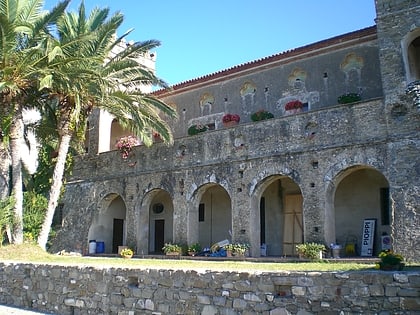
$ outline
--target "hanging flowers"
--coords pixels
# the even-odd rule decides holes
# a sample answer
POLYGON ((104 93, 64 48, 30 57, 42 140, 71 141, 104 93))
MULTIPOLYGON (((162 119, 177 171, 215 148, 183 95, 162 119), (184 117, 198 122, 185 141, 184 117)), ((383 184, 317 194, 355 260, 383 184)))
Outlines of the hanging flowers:
POLYGON ((285 104, 285 110, 288 110, 301 109, 303 106, 302 102, 298 100, 292 100, 294 101, 289 101, 289 102, 285 104))
POLYGON ((138 139, 131 135, 122 137, 117 141, 116 146, 116 147, 120 152, 123 159, 127 159, 128 158, 131 151, 132 151, 132 147, 136 146, 140 144, 138 140, 138 139))

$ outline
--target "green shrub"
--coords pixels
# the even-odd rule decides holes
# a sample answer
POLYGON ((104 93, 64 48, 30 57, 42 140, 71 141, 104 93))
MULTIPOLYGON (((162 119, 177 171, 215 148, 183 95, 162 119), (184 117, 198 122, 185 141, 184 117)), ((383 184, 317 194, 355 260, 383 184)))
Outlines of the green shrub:
POLYGON ((48 204, 48 200, 43 195, 37 194, 34 192, 24 192, 23 211, 23 216, 24 234, 25 240, 31 242, 36 241, 40 232, 45 217, 46 211, 48 204))
POLYGON ((339 104, 345 104, 350 103, 357 102, 361 100, 361 96, 357 93, 349 93, 339 96, 337 100, 339 104))
POLYGON ((296 249, 299 255, 300 255, 305 258, 314 260, 319 259, 320 259, 320 254, 319 256, 320 251, 322 251, 326 250, 326 249, 325 245, 317 243, 305 243, 296 245, 296 249))
POLYGON ((259 110, 251 115, 251 120, 254 121, 259 121, 274 118, 274 116, 271 112, 264 110, 259 110))

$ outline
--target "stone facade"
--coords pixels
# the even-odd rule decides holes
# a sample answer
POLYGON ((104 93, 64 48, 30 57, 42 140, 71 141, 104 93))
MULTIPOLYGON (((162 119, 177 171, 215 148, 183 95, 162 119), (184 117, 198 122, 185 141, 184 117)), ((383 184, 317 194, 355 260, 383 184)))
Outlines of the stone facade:
POLYGON ((21 264, 0 263, 0 304, 8 304, 61 315, 74 314, 116 314, 123 315, 146 314, 199 314, 204 315, 217 314, 242 315, 253 314, 269 315, 290 314, 307 315, 316 314, 419 314, 420 274, 416 272, 389 272, 379 271, 323 273, 319 272, 293 272, 259 273, 207 271, 203 272, 194 271, 120 268, 108 268, 21 264))
POLYGON ((224 239, 251 244, 250 255, 261 256, 260 245, 264 243, 270 256, 294 256, 296 244, 311 241, 355 247, 355 253, 343 252, 348 255, 361 255, 363 219, 375 219, 376 225, 373 251, 369 255, 376 255, 383 247, 381 235, 391 235, 393 248, 412 260, 418 260, 420 238, 419 201, 420 197, 419 134, 419 112, 405 92, 408 81, 420 78, 420 65, 404 56, 408 51, 418 53, 420 33, 420 6, 411 1, 385 1, 377 1, 377 26, 350 33, 176 85, 170 90, 155 91, 155 95, 176 107, 179 119, 171 123, 175 139, 173 146, 166 146, 158 141, 151 147, 137 146, 129 159, 123 160, 117 151, 102 152, 101 148, 113 146, 111 142, 104 146, 101 131, 108 130, 107 141, 116 137, 111 126, 104 128, 98 111, 90 118, 89 153, 77 159, 72 175, 68 180, 63 201, 63 224, 52 247, 53 251, 66 250, 87 252, 88 240, 104 241, 106 253, 115 253, 119 245, 130 245, 139 254, 159 253, 164 242, 191 244, 197 242, 207 246, 224 239), (337 104, 337 98, 344 93, 360 93, 362 101, 349 104, 337 104), (240 124, 230 128, 223 127, 222 118, 225 113, 235 113, 241 117, 240 124), (253 123, 249 115, 263 108, 274 114, 274 118, 253 123), (302 112, 290 115, 285 110, 285 103, 299 99, 304 105, 302 112), (207 125, 211 130, 192 136, 187 136, 187 129, 193 124, 207 125), (408 62, 410 75, 406 75, 404 59, 408 62))

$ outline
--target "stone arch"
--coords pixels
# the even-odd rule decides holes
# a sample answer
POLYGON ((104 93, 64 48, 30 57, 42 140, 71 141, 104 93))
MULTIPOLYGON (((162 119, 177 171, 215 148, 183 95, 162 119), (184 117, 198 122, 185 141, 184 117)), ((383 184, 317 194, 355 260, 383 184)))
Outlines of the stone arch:
POLYGON ((157 189, 152 189, 146 193, 136 208, 137 222, 138 222, 137 231, 137 247, 139 253, 162 253, 162 248, 164 243, 170 242, 174 242, 173 215, 174 208, 172 198, 166 190, 155 188, 157 189))
POLYGON ((95 240, 97 243, 102 242, 104 243, 104 253, 118 253, 118 246, 124 245, 126 241, 126 213, 127 211, 125 202, 121 195, 116 193, 107 193, 99 202, 97 208, 90 225, 88 233, 88 240, 95 240))
POLYGON ((196 188, 190 199, 190 205, 188 213, 188 243, 193 243, 198 242, 204 247, 208 247, 217 242, 226 239, 231 240, 232 226, 232 205, 231 198, 227 190, 221 184, 214 182, 207 182, 196 188))
POLYGON ((374 254, 376 254, 380 251, 381 247, 380 241, 383 234, 391 234, 391 219, 389 199, 389 183, 385 176, 377 169, 369 165, 363 164, 356 164, 341 169, 329 182, 326 190, 325 239, 328 244, 335 243, 342 245, 343 249, 341 254, 351 256, 360 255, 361 245, 361 236, 364 219, 376 219, 374 254), (348 247, 346 252, 346 246, 354 246, 355 252, 353 253, 348 247))
POLYGON ((260 179, 252 191, 251 204, 251 252, 253 256, 267 255, 270 256, 295 256, 295 245, 303 242, 304 232, 303 207, 303 199, 301 190, 296 180, 298 176, 295 172, 285 169, 291 176, 284 175, 280 173, 274 173, 260 179), (260 248, 260 252, 256 251, 260 248))
POLYGON ((402 40, 401 43, 402 52, 405 70, 407 83, 412 82, 416 80, 420 80, 420 28, 416 28, 408 33, 402 40))

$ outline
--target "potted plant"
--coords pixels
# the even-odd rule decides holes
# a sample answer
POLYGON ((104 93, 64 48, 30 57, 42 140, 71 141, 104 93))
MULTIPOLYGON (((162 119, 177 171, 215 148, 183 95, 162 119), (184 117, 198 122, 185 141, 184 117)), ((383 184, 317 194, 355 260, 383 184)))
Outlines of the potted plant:
POLYGON ((195 135, 199 133, 204 132, 208 130, 207 126, 199 124, 194 124, 188 128, 188 135, 195 135))
POLYGON ((246 252, 250 247, 249 244, 241 243, 232 243, 224 246, 224 248, 228 257, 233 256, 237 256, 244 257, 246 252))
POLYGON ((337 100, 339 104, 345 104, 350 103, 357 102, 361 100, 361 98, 360 94, 356 93, 347 93, 340 96, 339 96, 337 100))
POLYGON ((391 250, 384 250, 386 251, 382 251, 379 255, 380 260, 379 264, 379 268, 382 270, 399 270, 399 271, 403 269, 405 265, 403 262, 404 259, 402 255, 400 254, 395 253, 391 250))
POLYGON ((309 243, 297 244, 296 247, 297 252, 300 258, 304 258, 313 260, 322 259, 322 252, 326 250, 326 249, 325 245, 318 243, 311 242, 309 243))
POLYGON ((127 136, 125 136, 118 139, 115 146, 120 152, 123 159, 127 159, 132 151, 132 147, 136 146, 140 144, 138 140, 138 139, 131 135, 127 136))
POLYGON ((121 257, 128 259, 133 257, 134 253, 132 249, 128 248, 123 248, 125 249, 122 249, 120 253, 121 257))
POLYGON ((285 104, 285 108, 286 114, 292 114, 301 112, 303 107, 303 103, 301 101, 297 100, 293 100, 291 101, 290 101, 285 104))
POLYGON ((162 249, 165 254, 169 256, 180 256, 182 253, 182 248, 180 245, 176 244, 169 243, 165 243, 164 247, 162 249))
POLYGON ((251 120, 254 121, 259 121, 274 118, 274 115, 270 112, 266 110, 262 110, 262 109, 252 114, 251 115, 251 120))
POLYGON ((238 124, 240 120, 240 116, 236 114, 232 114, 226 113, 222 118, 222 122, 225 128, 226 127, 230 127, 238 124))
POLYGON ((200 244, 199 243, 195 243, 188 246, 188 247, 187 251, 190 256, 194 256, 198 253, 201 252, 201 248, 202 249, 200 244))

